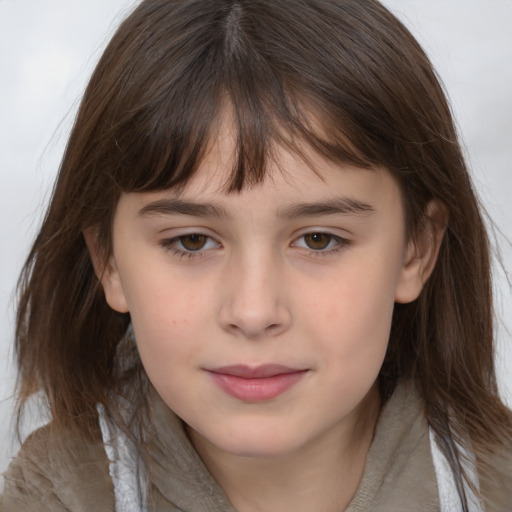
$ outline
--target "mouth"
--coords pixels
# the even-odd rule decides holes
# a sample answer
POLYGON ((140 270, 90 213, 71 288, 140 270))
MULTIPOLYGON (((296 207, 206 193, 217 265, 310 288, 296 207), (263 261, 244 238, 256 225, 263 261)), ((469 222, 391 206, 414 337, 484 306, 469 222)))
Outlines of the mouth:
POLYGON ((281 365, 272 365, 263 365, 256 367, 251 367, 243 365, 235 365, 216 368, 211 370, 207 370, 216 385, 224 392, 232 397, 245 402, 260 402, 270 400, 279 396, 287 391, 301 380, 309 370, 288 367, 281 365))

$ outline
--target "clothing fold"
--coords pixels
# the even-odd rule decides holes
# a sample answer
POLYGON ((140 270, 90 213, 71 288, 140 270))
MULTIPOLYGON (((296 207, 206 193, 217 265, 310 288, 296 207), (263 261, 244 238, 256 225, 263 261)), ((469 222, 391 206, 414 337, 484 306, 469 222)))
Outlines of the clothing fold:
MULTIPOLYGON (((102 425, 104 438, 91 442, 72 435, 66 436, 57 435, 50 424, 31 435, 5 473, 5 487, 0 503, 0 512, 90 512, 128 512, 125 503, 136 503, 140 496, 146 496, 146 512, 236 512, 224 491, 210 473, 188 438, 183 422, 170 410, 151 386, 149 396, 150 412, 149 417, 150 425, 143 440, 140 461, 146 478, 137 480, 145 489, 134 489, 133 474, 126 468, 135 470, 134 447, 122 439, 123 433, 102 425), (128 478, 132 483, 126 486, 122 478, 128 478), (133 501, 126 495, 133 491, 133 501)), ((432 438, 423 410, 423 404, 412 382, 403 382, 398 385, 380 413, 360 484, 345 512, 440 512, 441 502, 446 503, 446 485, 439 485, 432 453, 432 438)), ((483 481, 486 498, 495 498, 492 506, 486 502, 485 512, 504 512, 512 502, 512 490, 509 485, 511 472, 504 468, 510 466, 510 454, 500 454, 495 457, 499 463, 498 472, 503 480, 498 491, 489 496, 492 482, 490 475, 483 481)), ((456 503, 453 508, 441 512, 458 512, 456 503)))

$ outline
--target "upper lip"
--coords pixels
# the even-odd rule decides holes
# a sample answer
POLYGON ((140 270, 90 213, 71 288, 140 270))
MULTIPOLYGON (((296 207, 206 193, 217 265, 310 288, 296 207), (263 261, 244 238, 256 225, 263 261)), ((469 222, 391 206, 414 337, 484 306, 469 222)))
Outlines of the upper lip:
POLYGON ((220 367, 209 370, 214 373, 238 377, 248 379, 268 378, 273 376, 299 372, 304 371, 303 369, 290 367, 284 365, 274 364, 266 364, 252 367, 245 365, 233 365, 220 367))

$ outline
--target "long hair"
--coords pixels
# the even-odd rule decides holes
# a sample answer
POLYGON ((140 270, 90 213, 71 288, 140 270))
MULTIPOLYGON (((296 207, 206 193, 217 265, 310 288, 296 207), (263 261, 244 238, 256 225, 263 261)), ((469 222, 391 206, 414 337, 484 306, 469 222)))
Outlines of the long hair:
MULTIPOLYGON (((389 348, 378 380, 383 397, 389 396, 399 378, 413 379, 424 400, 426 417, 458 477, 462 495, 462 472, 456 442, 473 452, 481 465, 512 435, 512 418, 498 397, 493 359, 493 318, 488 239, 477 198, 468 174, 445 95, 428 58, 407 29, 376 0, 144 0, 120 26, 95 69, 79 109, 61 165, 49 207, 20 279, 16 346, 20 377, 20 408, 36 390, 46 395, 56 428, 73 428, 88 437, 97 435, 97 403, 115 415, 112 391, 118 389, 126 366, 119 348, 130 323, 129 315, 115 312, 107 306, 81 232, 94 226, 106 258, 111 252, 111 226, 120 193, 158 190, 185 185, 197 169, 228 104, 232 114, 238 144, 228 189, 232 192, 264 180, 275 143, 299 152, 303 141, 327 159, 366 168, 384 165, 397 179, 403 195, 407 236, 414 237, 424 218, 427 202, 437 200, 447 208, 450 218, 434 271, 416 302, 395 306, 389 348)), ((135 383, 143 370, 136 363, 129 378, 135 383)))

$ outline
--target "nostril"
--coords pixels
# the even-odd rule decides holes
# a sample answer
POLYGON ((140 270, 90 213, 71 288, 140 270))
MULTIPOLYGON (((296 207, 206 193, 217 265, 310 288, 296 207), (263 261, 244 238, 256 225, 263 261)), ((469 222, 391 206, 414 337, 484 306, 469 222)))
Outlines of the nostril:
POLYGON ((245 293, 233 293, 224 300, 221 305, 218 312, 218 320, 221 327, 232 335, 249 339, 259 339, 270 336, 276 336, 288 328, 291 320, 291 313, 286 306, 274 297, 267 297, 268 294, 250 295, 250 301, 247 290, 243 290, 245 293))

